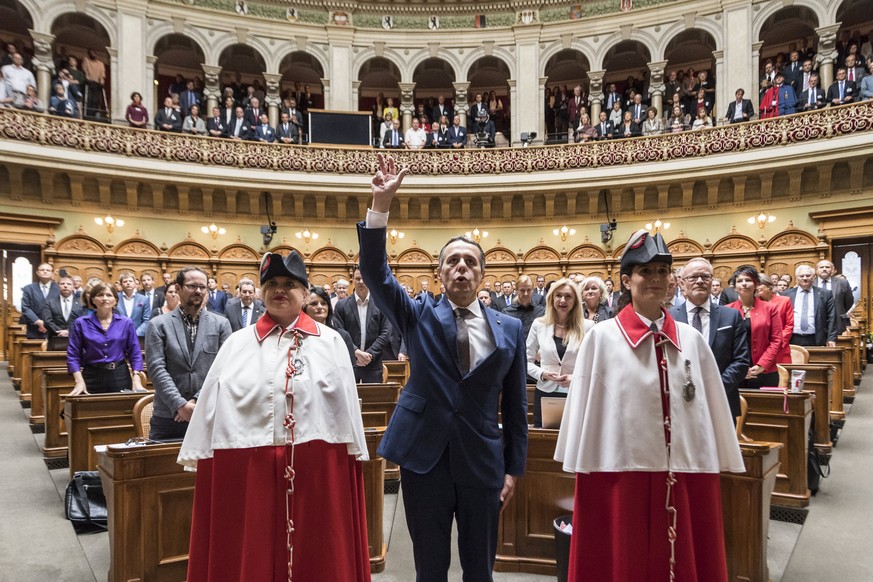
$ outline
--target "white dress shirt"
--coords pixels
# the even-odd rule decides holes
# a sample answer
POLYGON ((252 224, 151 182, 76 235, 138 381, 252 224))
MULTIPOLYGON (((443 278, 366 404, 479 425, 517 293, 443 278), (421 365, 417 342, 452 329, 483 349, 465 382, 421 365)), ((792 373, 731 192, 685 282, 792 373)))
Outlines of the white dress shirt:
POLYGON ((355 292, 355 297, 360 323, 360 349, 365 351, 366 339, 367 313, 369 299, 369 294, 365 297, 361 297, 355 292))
POLYGON ((806 330, 801 330, 801 313, 803 302, 804 290, 798 286, 794 304, 794 333, 802 335, 815 335, 815 296, 811 289, 808 291, 809 295, 807 310, 807 322, 808 326, 806 330))
MULTIPOLYGON (((699 307, 703 308, 700 310, 701 328, 701 333, 706 340, 709 341, 709 334, 711 301, 704 301, 704 304, 699 307)), ((698 306, 689 301, 683 303, 687 313, 687 320, 689 325, 692 325, 695 311, 698 306)))

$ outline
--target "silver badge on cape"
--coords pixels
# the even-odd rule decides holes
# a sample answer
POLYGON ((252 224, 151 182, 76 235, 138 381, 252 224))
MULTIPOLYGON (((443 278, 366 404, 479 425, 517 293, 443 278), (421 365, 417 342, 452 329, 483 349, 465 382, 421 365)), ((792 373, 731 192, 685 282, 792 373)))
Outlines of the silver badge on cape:
POLYGON ((696 388, 692 379, 691 368, 691 364, 690 360, 685 360, 686 381, 683 386, 683 397, 686 402, 691 402, 695 398, 696 392, 696 388))

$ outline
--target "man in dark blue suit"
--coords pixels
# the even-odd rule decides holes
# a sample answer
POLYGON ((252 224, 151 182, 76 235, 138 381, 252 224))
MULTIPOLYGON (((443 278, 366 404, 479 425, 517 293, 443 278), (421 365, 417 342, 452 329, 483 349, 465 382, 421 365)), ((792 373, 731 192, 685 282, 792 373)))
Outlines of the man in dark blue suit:
POLYGON ((126 272, 121 274, 119 281, 122 288, 122 292, 118 293, 116 311, 120 314, 132 320, 142 347, 145 345, 144 338, 148 320, 151 314, 151 309, 148 298, 137 291, 137 281, 132 272, 126 272))
POLYGON ((712 301, 712 293, 713 267, 707 260, 702 258, 690 259, 684 268, 682 284, 685 290, 686 302, 670 309, 670 314, 675 320, 690 324, 705 336, 716 359, 732 415, 736 419, 741 413, 740 405, 739 384, 746 376, 751 363, 749 345, 745 329, 742 325, 740 312, 734 309, 723 307, 712 301))
POLYGON ((837 327, 836 309, 833 295, 831 291, 813 286, 815 278, 815 270, 806 264, 797 267, 795 274, 797 285, 781 294, 791 299, 794 309, 794 332, 790 340, 791 345, 808 346, 821 346, 836 347, 837 327))
POLYGON ((209 277, 207 284, 208 289, 207 308, 210 311, 221 315, 225 315, 225 310, 228 299, 228 295, 224 291, 218 290, 217 281, 214 277, 209 277))
POLYGON ((412 300, 390 271, 386 254, 386 229, 389 207, 407 170, 395 171, 394 161, 379 155, 379 168, 372 182, 373 203, 365 222, 358 225, 361 271, 374 301, 404 338, 409 358, 414 364, 379 448, 379 454, 401 466, 402 492, 413 547, 417 582, 446 581, 451 557, 450 545, 453 520, 457 520, 459 554, 465 580, 490 581, 496 551, 499 513, 513 495, 517 477, 524 473, 527 447, 527 406, 525 388, 526 363, 525 342, 519 321, 484 307, 475 297, 486 266, 481 246, 463 236, 451 239, 440 252, 438 274, 447 291, 439 304, 423 296, 412 300), (502 413, 502 434, 497 421, 498 407, 502 413))
POLYGON ((21 310, 22 315, 18 322, 26 325, 26 338, 31 339, 42 339, 46 337, 47 329, 41 315, 43 308, 47 302, 60 294, 58 285, 53 280, 53 266, 47 263, 42 263, 37 268, 37 281, 22 287, 21 310))

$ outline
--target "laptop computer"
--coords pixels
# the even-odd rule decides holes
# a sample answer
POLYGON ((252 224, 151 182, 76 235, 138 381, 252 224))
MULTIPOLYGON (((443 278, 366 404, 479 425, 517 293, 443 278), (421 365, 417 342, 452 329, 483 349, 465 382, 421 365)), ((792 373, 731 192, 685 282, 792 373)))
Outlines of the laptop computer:
POLYGON ((554 397, 543 397, 541 400, 542 427, 546 429, 559 429, 565 406, 567 399, 554 397))

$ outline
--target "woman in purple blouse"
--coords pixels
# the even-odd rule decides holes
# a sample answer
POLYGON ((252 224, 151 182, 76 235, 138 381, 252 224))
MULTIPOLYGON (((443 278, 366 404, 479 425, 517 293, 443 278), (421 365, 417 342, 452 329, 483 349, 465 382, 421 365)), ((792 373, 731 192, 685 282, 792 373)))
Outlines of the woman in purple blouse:
POLYGON ((91 287, 90 302, 94 312, 76 319, 70 333, 67 353, 68 369, 75 379, 75 386, 70 395, 119 392, 125 390, 144 391, 139 374, 143 369, 142 355, 133 321, 114 312, 117 298, 111 286, 101 282, 91 287), (130 368, 135 372, 131 379, 130 368))
POLYGON ((148 112, 146 108, 142 103, 142 98, 141 94, 137 92, 132 92, 131 97, 132 102, 128 107, 126 111, 125 118, 129 123, 131 127, 136 127, 145 128, 149 120, 148 112))

